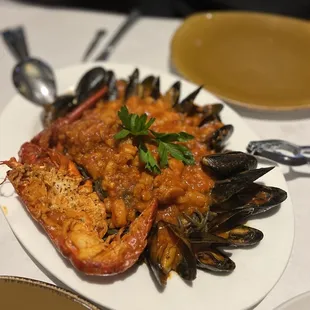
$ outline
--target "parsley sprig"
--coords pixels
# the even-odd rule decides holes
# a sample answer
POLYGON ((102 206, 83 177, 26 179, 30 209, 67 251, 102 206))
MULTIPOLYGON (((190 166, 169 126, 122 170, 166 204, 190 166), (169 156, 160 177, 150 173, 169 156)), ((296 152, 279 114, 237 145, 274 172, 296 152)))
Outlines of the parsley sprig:
POLYGON ((140 116, 136 114, 129 114, 129 112, 126 106, 123 106, 118 113, 119 118, 122 122, 123 129, 114 136, 115 139, 122 139, 126 137, 130 134, 134 136, 144 136, 148 135, 148 130, 155 120, 155 118, 151 118, 147 123, 147 116, 148 115, 144 114, 140 116))
POLYGON ((172 133, 159 133, 149 129, 156 119, 151 117, 147 122, 147 115, 143 114, 140 116, 136 114, 130 114, 126 106, 123 106, 118 113, 118 115, 122 123, 122 129, 113 137, 116 139, 123 139, 129 135, 136 137, 139 147, 139 156, 141 161, 145 163, 145 168, 149 170, 150 172, 158 174, 160 173, 160 168, 168 167, 168 156, 178 159, 187 165, 193 165, 195 162, 193 155, 187 147, 181 144, 175 143, 176 142, 186 142, 193 139, 194 137, 186 132, 172 133), (158 151, 160 160, 159 165, 151 152, 147 147, 143 139, 145 136, 151 137, 151 139, 158 147, 158 151))

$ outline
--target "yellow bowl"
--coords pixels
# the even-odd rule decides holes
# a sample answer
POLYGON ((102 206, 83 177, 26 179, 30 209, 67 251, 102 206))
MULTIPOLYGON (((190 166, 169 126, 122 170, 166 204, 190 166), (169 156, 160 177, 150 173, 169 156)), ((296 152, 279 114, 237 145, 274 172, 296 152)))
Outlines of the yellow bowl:
POLYGON ((255 109, 274 110, 292 110, 310 107, 310 26, 308 22, 293 18, 270 14, 241 12, 208 12, 193 15, 186 19, 174 34, 171 44, 171 60, 175 70, 187 79, 204 86, 209 91, 226 101, 235 104, 255 109))
POLYGON ((19 310, 27 309, 36 310, 63 310, 61 309, 70 310, 100 310, 96 306, 74 293, 53 285, 39 281, 20 277, 8 276, 0 276, 0 309, 19 310))

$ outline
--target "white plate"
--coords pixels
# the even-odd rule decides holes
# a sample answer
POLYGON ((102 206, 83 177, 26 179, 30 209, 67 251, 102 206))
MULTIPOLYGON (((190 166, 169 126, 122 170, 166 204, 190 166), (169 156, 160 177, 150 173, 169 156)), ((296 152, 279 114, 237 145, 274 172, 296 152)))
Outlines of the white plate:
MULTIPOLYGON (((184 283, 178 276, 174 275, 169 280, 165 291, 161 293, 156 289, 145 265, 132 269, 124 275, 112 277, 87 277, 75 271, 58 253, 43 232, 32 220, 21 205, 15 194, 14 195, 10 197, 1 197, 1 204, 7 206, 7 213, 6 217, 13 231, 22 244, 37 261, 61 281, 82 295, 101 305, 119 310, 141 310, 176 309, 180 310, 197 309, 245 309, 253 306, 263 299, 277 282, 282 274, 288 261, 293 243, 294 229, 293 209, 289 197, 282 205, 280 209, 271 216, 259 219, 251 220, 251 225, 263 231, 265 236, 259 245, 250 249, 238 249, 232 250, 232 258, 237 266, 234 272, 226 276, 215 275, 199 271, 196 279, 191 286, 184 283)), ((0 159, 8 159, 16 154, 21 144, 36 134, 41 128, 39 116, 42 109, 27 102, 19 96, 15 96, 11 102, 7 105, 0 119, 0 159)), ((259 139, 233 110, 226 105, 221 115, 224 122, 234 124, 235 130, 227 148, 244 151, 248 141, 259 139)), ((95 64, 82 64, 57 71, 57 79, 60 93, 75 85, 84 72, 95 64)), ((279 169, 275 168, 260 180, 271 186, 277 186, 287 191, 287 186, 284 178, 279 169)), ((141 76, 155 74, 161 76, 161 88, 166 89, 179 78, 166 73, 140 67, 141 76)), ((101 64, 115 71, 118 77, 126 78, 133 71, 134 65, 101 64)), ((198 96, 197 101, 202 104, 219 101, 207 92, 203 91, 198 96)), ((183 80, 182 85, 182 97, 192 91, 196 86, 183 80)), ((13 191, 7 183, 2 191, 13 191)))
POLYGON ((310 292, 305 292, 291 299, 277 307, 275 310, 309 310, 310 308, 310 292))

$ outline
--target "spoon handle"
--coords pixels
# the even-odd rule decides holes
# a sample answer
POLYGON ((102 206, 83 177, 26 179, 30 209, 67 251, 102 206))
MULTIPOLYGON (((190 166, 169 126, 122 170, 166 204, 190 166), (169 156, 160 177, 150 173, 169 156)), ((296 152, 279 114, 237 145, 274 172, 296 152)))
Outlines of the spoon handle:
POLYGON ((22 61, 28 58, 29 56, 24 32, 22 27, 16 27, 18 28, 11 29, 7 29, 2 32, 2 36, 4 40, 5 43, 11 52, 18 62, 22 61))

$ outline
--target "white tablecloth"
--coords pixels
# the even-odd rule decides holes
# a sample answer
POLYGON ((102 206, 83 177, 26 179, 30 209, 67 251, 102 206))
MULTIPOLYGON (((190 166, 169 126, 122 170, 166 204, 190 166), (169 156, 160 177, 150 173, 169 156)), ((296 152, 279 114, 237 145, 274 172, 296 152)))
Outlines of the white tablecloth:
MULTIPOLYGON (((101 44, 105 43, 124 17, 117 15, 94 12, 87 12, 33 7, 14 3, 8 0, 0 0, 0 30, 6 27, 22 24, 26 27, 30 51, 33 56, 40 56, 46 60, 55 68, 59 68, 80 62, 84 50, 98 28, 105 28, 110 32, 101 44)), ((308 229, 310 218, 310 193, 309 181, 310 171, 309 167, 302 167, 291 169, 283 166, 283 171, 287 180, 295 212, 295 242, 291 258, 286 270, 277 284, 264 300, 256 308, 260 310, 272 309, 286 300, 300 293, 310 290, 310 252, 309 248, 310 240, 308 229)), ((180 23, 180 20, 149 18, 142 18, 132 29, 121 42, 111 57, 109 61, 124 63, 132 63, 169 71, 169 44, 171 36, 180 23)), ((301 144, 310 144, 309 136, 310 128, 310 111, 279 113, 260 113, 238 109, 237 110, 261 138, 282 138, 301 144)), ((6 222, 2 212, 0 212, 0 275, 13 275, 29 277, 61 285, 31 260, 14 236, 6 222)), ((15 93, 10 80, 12 68, 15 62, 0 39, 0 113, 15 93)), ((285 242, 283 239, 277 242, 285 242)))

